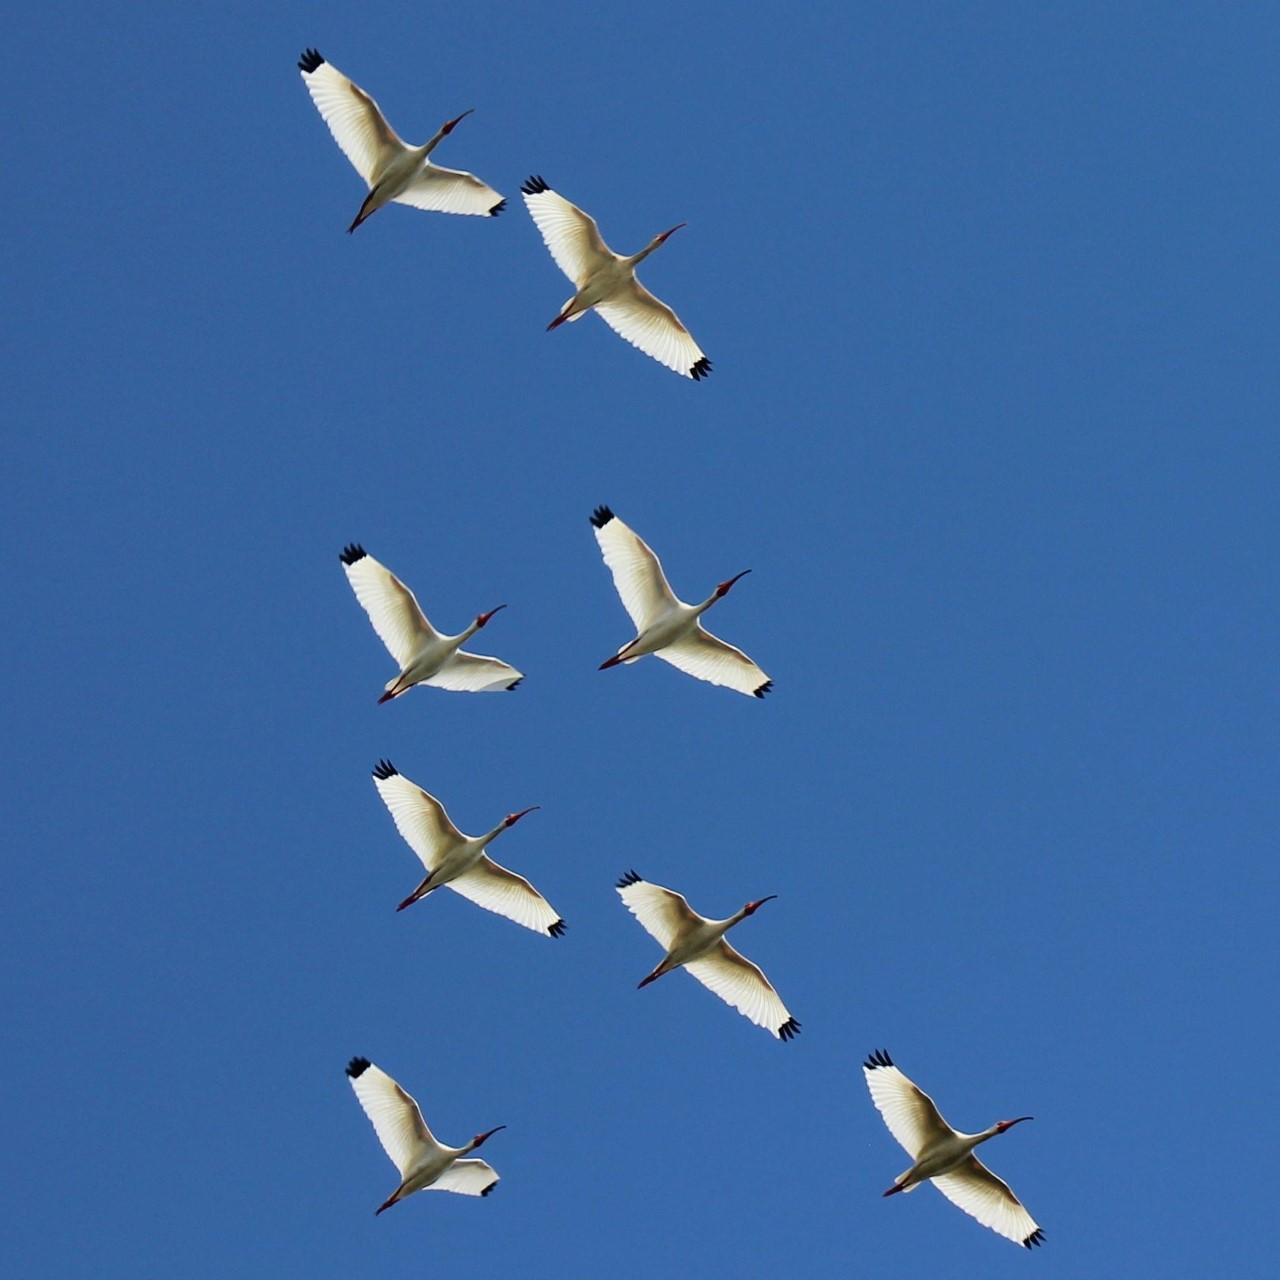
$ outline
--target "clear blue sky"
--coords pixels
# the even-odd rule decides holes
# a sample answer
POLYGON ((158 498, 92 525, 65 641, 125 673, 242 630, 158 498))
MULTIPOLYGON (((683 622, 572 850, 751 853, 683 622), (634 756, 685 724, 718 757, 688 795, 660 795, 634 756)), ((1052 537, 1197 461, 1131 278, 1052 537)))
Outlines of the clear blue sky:
POLYGON ((9 193, 0 210, 8 295, 6 818, 5 1255, 23 1276, 650 1276, 693 1265, 709 1275, 1262 1275, 1272 1205, 1277 789, 1277 59, 1280 19, 1273 6, 779 5, 401 5, 27 5, 6 27, 9 193), (620 250, 688 221, 643 271, 716 362, 708 383, 679 380, 590 320, 545 334, 567 291, 517 197, 531 171, 588 209, 620 250), (599 674, 595 665, 631 635, 586 521, 603 501, 651 540, 686 597, 751 566, 714 621, 777 680, 764 703, 701 685, 656 662, 599 674), (879 1194, 906 1162, 871 1107, 857 1064, 883 1044, 963 1128, 1036 1115, 988 1150, 1049 1236, 1030 1258, 926 1192, 885 1203, 879 1194), (318 118, 293 64, 310 44, 371 91, 407 138, 476 107, 438 154, 512 198, 493 222, 388 209, 347 237, 363 188, 318 118), (563 910, 570 932, 552 943, 448 895, 396 916, 419 875, 368 778, 380 755, 438 794, 469 831, 540 803, 500 849, 563 910), (414 695, 375 707, 391 665, 350 593, 336 554, 351 539, 397 569, 444 627, 506 601, 485 643, 529 674, 512 696, 414 695), (681 974, 636 992, 658 955, 611 889, 629 866, 717 914, 778 893, 737 935, 805 1025, 796 1043, 775 1043, 681 974), (342 1075, 358 1052, 404 1081, 446 1141, 505 1122, 487 1150, 504 1181, 487 1201, 423 1195, 374 1221, 395 1179, 342 1075))

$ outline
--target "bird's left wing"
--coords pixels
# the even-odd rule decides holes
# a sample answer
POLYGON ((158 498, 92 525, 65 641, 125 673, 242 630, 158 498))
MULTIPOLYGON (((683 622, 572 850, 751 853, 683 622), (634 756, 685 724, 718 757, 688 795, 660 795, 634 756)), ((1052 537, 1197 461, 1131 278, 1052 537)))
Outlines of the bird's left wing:
POLYGON ((771 690, 773 682, 745 653, 708 632, 698 623, 694 631, 676 642, 656 651, 656 656, 691 676, 744 694, 762 698, 771 690))
POLYGON ((403 149, 405 145, 388 123, 373 98, 313 50, 306 50, 298 65, 312 99, 338 145, 367 184, 372 187, 379 160, 390 150, 403 149))
POLYGON ((540 176, 532 176, 520 187, 526 206, 554 260, 564 273, 581 289, 590 275, 613 260, 614 256, 601 237, 598 226, 592 217, 550 188, 540 176))
POLYGON ((373 771, 375 786, 389 811, 401 836, 416 854, 428 871, 434 871, 441 860, 442 848, 463 842, 466 838, 455 826, 438 800, 399 773, 389 761, 381 760, 373 771))
POLYGON ((932 1179, 935 1186, 956 1206, 996 1233, 1029 1249, 1043 1242, 1044 1234, 1034 1220, 1004 1181, 989 1170, 976 1156, 972 1154, 956 1169, 932 1179))
POLYGON ((711 363, 671 308, 653 295, 634 276, 623 291, 596 306, 596 311, 618 335, 658 362, 683 376, 698 380, 710 376, 711 363))
POLYGON ((423 210, 462 215, 495 216, 505 207, 506 201, 498 192, 469 172, 459 171, 428 164, 406 189, 394 198, 394 202, 401 203, 423 210))
POLYGON ((452 691, 473 692, 493 692, 513 689, 523 678, 522 672, 495 657, 476 655, 459 649, 439 672, 422 683, 433 687, 452 691))
POLYGON ((776 1037, 784 1040, 792 1038, 799 1032, 800 1025, 791 1015, 762 970, 722 938, 710 954, 685 964, 687 971, 718 997, 736 1009, 756 1025, 766 1028, 776 1037))
POLYGON ((872 1053, 862 1065, 871 1097, 892 1135, 914 1160, 932 1143, 951 1137, 954 1133, 941 1115, 932 1099, 903 1073, 894 1063, 886 1051, 879 1050, 872 1053))
POLYGON ((496 863, 486 855, 482 855, 479 861, 461 876, 447 882, 448 886, 480 907, 505 917, 534 931, 553 937, 561 937, 566 927, 560 915, 526 879, 496 863))
POLYGON ((487 1196, 500 1180, 495 1170, 483 1159, 460 1159, 454 1161, 426 1190, 447 1191, 472 1196, 487 1196))
POLYGON ((427 1127, 417 1103, 395 1080, 364 1058, 353 1058, 347 1068, 349 1081, 382 1146, 404 1178, 427 1151, 439 1151, 440 1145, 427 1127))

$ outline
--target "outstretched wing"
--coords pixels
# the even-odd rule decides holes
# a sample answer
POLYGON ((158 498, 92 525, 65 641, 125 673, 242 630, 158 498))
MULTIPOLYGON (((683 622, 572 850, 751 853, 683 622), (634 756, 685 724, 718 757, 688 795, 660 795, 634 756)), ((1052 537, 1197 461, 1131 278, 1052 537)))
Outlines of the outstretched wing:
POLYGON ((744 694, 762 698, 771 690, 773 682, 745 653, 703 629, 699 621, 694 631, 674 643, 656 651, 656 656, 684 672, 697 678, 744 694))
POLYGON ((927 1145, 949 1137, 953 1131, 940 1114, 933 1100, 900 1071, 885 1051, 881 1050, 871 1055, 862 1065, 872 1099, 892 1135, 915 1161, 927 1145))
POLYGON ((376 173, 385 167, 387 153, 406 146, 389 125, 375 101, 357 85, 313 50, 307 50, 298 65, 312 99, 339 146, 365 182, 372 187, 376 173))
POLYGON ((349 582, 358 600, 366 612, 375 631, 402 670, 426 641, 440 639, 438 634, 424 615, 411 591, 392 573, 356 543, 345 548, 340 556, 349 582))
POLYGON ((632 529, 614 515, 608 506, 599 506, 590 518, 605 563, 612 575, 617 592, 637 631, 641 632, 679 603, 667 581, 661 565, 655 553, 632 529))
POLYGON ((434 871, 441 861, 442 850, 463 841, 466 837, 455 826, 438 800, 399 773, 389 761, 380 761, 373 771, 375 785, 401 836, 419 858, 427 871, 434 871))
POLYGON ((541 177, 532 176, 520 187, 527 208, 553 258, 562 271, 580 288, 592 273, 611 262, 615 256, 604 242, 594 219, 550 188, 541 177))
POLYGON ((685 964, 686 970, 707 988, 758 1026, 766 1028, 778 1039, 791 1039, 798 1033, 800 1024, 793 1018, 762 970, 722 938, 710 954, 685 964))
POLYGON ((486 1196, 500 1180, 495 1170, 483 1159, 460 1159, 453 1162, 426 1190, 447 1191, 472 1196, 486 1196))
POLYGON ((346 1070, 353 1089, 382 1146, 403 1177, 421 1160, 427 1149, 440 1149, 440 1145, 428 1129, 417 1103, 396 1081, 364 1058, 353 1058, 346 1070))
POLYGON ((453 691, 474 692, 493 692, 513 689, 523 677, 521 672, 497 658, 479 655, 460 650, 436 674, 423 682, 432 687, 453 691))
POLYGON ((564 921, 550 904, 526 879, 496 863, 486 855, 482 855, 479 861, 463 875, 447 882, 448 887, 485 909, 505 917, 534 931, 553 937, 561 936, 565 929, 564 921))
POLYGON ((956 1169, 932 1179, 934 1184, 952 1203, 986 1227, 1028 1249, 1043 1242, 1044 1235, 1034 1220, 1004 1181, 990 1171, 976 1156, 971 1154, 965 1162, 956 1169))
POLYGON ((408 205, 422 210, 464 215, 493 216, 500 212, 506 203, 501 194, 470 173, 428 164, 406 189, 394 198, 394 202, 408 205))
POLYGON ((687 928, 700 922, 702 918, 694 912, 682 894, 641 879, 634 871, 629 871, 617 882, 616 889, 623 902, 647 932, 669 951, 676 937, 687 928))
POLYGON ((597 305, 595 309, 601 317, 620 337, 668 368, 696 381, 711 375, 711 363, 673 310, 633 277, 624 290, 597 305))

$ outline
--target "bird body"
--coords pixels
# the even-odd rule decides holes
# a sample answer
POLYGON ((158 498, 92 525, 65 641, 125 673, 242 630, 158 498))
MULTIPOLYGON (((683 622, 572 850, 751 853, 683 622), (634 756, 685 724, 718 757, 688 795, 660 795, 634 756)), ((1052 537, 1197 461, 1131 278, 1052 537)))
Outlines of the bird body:
POLYGON ((622 338, 675 372, 697 381, 710 375, 711 363, 672 309, 647 290, 636 277, 635 268, 685 223, 660 234, 638 253, 625 256, 613 252, 603 240, 595 220, 549 187, 541 177, 532 176, 520 187, 525 203, 555 262, 574 284, 576 291, 546 328, 552 330, 593 310, 622 338))
POLYGON ((401 774, 390 762, 383 759, 373 770, 374 783, 400 834, 422 862, 428 873, 415 890, 396 907, 399 912, 439 888, 446 885, 480 906, 548 936, 561 937, 566 927, 562 918, 527 880, 495 862, 485 853, 489 844, 538 805, 508 815, 501 823, 481 836, 466 836, 452 822, 440 802, 401 774))
POLYGON ((514 689, 524 676, 501 659, 465 652, 460 646, 484 626, 504 605, 477 616, 471 626, 457 635, 440 634, 430 623, 410 590, 392 573, 357 544, 349 544, 339 556, 351 586, 381 640, 401 668, 397 676, 386 683, 378 703, 388 702, 419 683, 456 692, 493 692, 514 689))
POLYGON ((458 214, 497 216, 507 204, 500 194, 472 174, 433 165, 427 157, 470 111, 445 122, 426 143, 416 147, 405 143, 389 125, 374 99, 326 61, 316 50, 307 49, 297 63, 312 99, 341 149, 370 189, 348 232, 353 232, 363 221, 390 202, 398 202, 424 210, 458 214))
POLYGON ((650 653, 698 679, 762 699, 772 689, 773 681, 745 653, 706 631, 700 621, 702 614, 725 596, 748 569, 719 584, 711 595, 699 604, 689 604, 677 598, 670 587, 657 557, 650 547, 605 505, 595 509, 590 519, 606 565, 610 569, 620 598, 638 631, 636 637, 601 664, 600 670, 632 662, 650 653))
POLYGON ((722 919, 707 918, 694 911, 682 894, 646 881, 631 870, 620 878, 616 886, 619 896, 638 921, 667 951, 663 959, 638 985, 641 989, 676 968, 683 967, 712 992, 779 1039, 787 1040, 799 1033, 800 1025, 791 1015, 762 970, 729 944, 724 934, 776 895, 749 902, 732 916, 722 919))
POLYGON ((375 1216, 416 1191, 431 1189, 477 1196, 489 1195, 500 1177, 484 1159, 462 1159, 505 1125, 479 1134, 464 1146, 455 1148, 438 1142, 427 1126, 416 1101, 395 1081, 366 1058, 352 1058, 345 1073, 384 1150, 402 1175, 398 1188, 375 1210, 375 1216))
POLYGON ((1042 1243, 1045 1235, 1004 1181, 995 1175, 973 1154, 976 1147, 1032 1116, 1000 1121, 978 1133, 956 1131, 943 1118, 931 1098, 903 1074, 884 1050, 870 1054, 862 1066, 872 1098, 894 1138, 905 1148, 914 1161, 883 1194, 887 1196, 911 1191, 930 1179, 949 1200, 986 1227, 1028 1248, 1042 1243))

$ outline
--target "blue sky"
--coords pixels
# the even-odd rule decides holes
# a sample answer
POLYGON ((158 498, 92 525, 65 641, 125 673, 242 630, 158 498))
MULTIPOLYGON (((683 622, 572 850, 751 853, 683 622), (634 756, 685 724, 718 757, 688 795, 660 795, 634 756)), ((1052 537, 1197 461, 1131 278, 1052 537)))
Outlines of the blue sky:
POLYGON ((710 5, 612 12, 594 4, 363 5, 28 7, 8 23, 11 192, 0 213, 14 334, 3 358, 8 444, 7 912, 5 1247, 15 1274, 124 1275, 650 1275, 686 1265, 714 1274, 1259 1274, 1276 1130, 1266 1073, 1275 1055, 1277 754, 1276 603, 1276 14, 1272 6, 710 5), (593 320, 545 334, 568 290, 517 198, 530 171, 588 209, 620 251, 688 221, 641 273, 677 309, 716 365, 696 386, 646 360, 593 320), (499 220, 450 219, 392 207, 347 237, 363 188, 318 118, 293 63, 310 44, 368 89, 409 139, 474 106, 437 158, 479 174, 513 200, 499 220), (751 566, 714 621, 777 681, 764 703, 700 685, 655 662, 598 674, 596 664, 631 635, 586 521, 603 501, 651 541, 686 598, 751 566), (1036 1115, 986 1152, 1047 1231, 1033 1259, 967 1220, 931 1190, 885 1203, 879 1194, 906 1162, 868 1101, 858 1061, 883 1044, 961 1128, 1036 1115), (446 895, 396 916, 420 875, 368 779, 381 755, 440 796, 468 831, 540 803, 500 848, 564 912, 570 932, 552 943, 446 895), (506 601, 483 645, 529 673, 509 698, 418 693, 376 708, 391 666, 347 587, 336 554, 351 539, 397 570, 442 627, 506 601), (611 889, 630 866, 716 915, 778 893, 737 935, 805 1026, 794 1044, 775 1043, 683 975, 634 991, 658 955, 611 889), (423 1195, 374 1220, 395 1179, 342 1075, 358 1052, 401 1079, 445 1141, 505 1122, 486 1151, 504 1182, 486 1201, 423 1195))

